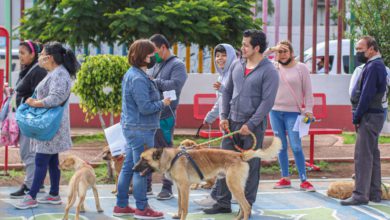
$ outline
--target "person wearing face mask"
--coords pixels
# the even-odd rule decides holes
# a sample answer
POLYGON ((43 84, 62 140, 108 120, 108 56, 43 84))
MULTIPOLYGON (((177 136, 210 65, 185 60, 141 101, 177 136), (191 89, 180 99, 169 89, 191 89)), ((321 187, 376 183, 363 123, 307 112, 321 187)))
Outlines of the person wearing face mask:
POLYGON ((123 78, 122 83, 122 105, 121 122, 123 133, 127 143, 125 150, 126 157, 118 179, 118 190, 116 204, 113 211, 114 216, 133 216, 138 219, 157 219, 163 217, 163 213, 154 210, 149 206, 147 196, 147 177, 141 176, 139 172, 133 172, 133 166, 140 158, 145 149, 155 146, 154 137, 156 131, 160 126, 160 114, 164 107, 172 104, 169 98, 162 100, 159 92, 156 86, 146 73, 148 64, 150 64, 155 50, 153 43, 149 40, 145 39, 139 39, 132 43, 129 49, 128 56, 128 61, 131 66, 123 78), (131 179, 133 180, 133 194, 136 204, 136 208, 129 206, 129 198, 128 191, 131 179))
MULTIPOLYGON (((36 43, 29 40, 19 43, 19 58, 21 65, 22 69, 17 80, 15 89, 16 93, 16 108, 24 101, 31 97, 36 87, 43 78, 47 75, 47 71, 38 65, 38 55, 40 51, 40 46, 36 43)), ((21 159, 25 165, 25 170, 26 172, 24 181, 21 187, 17 191, 10 194, 10 198, 21 198, 25 197, 26 193, 30 190, 32 186, 35 168, 35 152, 30 149, 30 138, 25 136, 20 133, 19 140, 19 151, 21 159)))
POLYGON ((354 157, 355 167, 355 188, 351 197, 345 200, 341 201, 341 205, 362 205, 366 204, 370 201, 375 202, 380 202, 382 193, 381 186, 381 175, 380 152, 378 146, 379 135, 384 123, 385 117, 382 102, 383 97, 386 92, 386 88, 387 84, 386 79, 387 75, 386 68, 379 52, 378 44, 374 38, 370 36, 364 36, 356 43, 356 54, 358 61, 365 64, 355 86, 352 91, 351 98, 353 117, 353 121, 357 134, 354 157))
MULTIPOLYGON (((356 67, 351 77, 350 83, 349 86, 349 95, 351 98, 352 92, 362 72, 365 65, 365 63, 362 64, 356 67)), ((388 98, 390 82, 390 68, 386 66, 386 70, 387 74, 386 80, 387 84, 386 91, 382 99, 382 106, 384 109, 385 120, 387 119, 388 107, 388 98)))
MULTIPOLYGON (((58 205, 62 203, 59 193, 59 186, 61 173, 59 169, 59 153, 69 150, 72 145, 70 133, 69 104, 65 104, 60 127, 53 138, 48 141, 42 141, 32 138, 30 142, 31 148, 36 152, 35 161, 35 169, 33 182, 30 190, 23 200, 13 205, 18 209, 27 209, 37 207, 38 203, 58 205), (47 173, 49 169, 50 177, 50 190, 48 194, 40 198, 36 198, 40 187, 43 183, 47 173)), ((38 60, 39 66, 45 69, 48 73, 44 79, 38 85, 34 93, 36 98, 29 98, 24 102, 32 107, 39 108, 51 108, 59 106, 67 102, 70 96, 72 83, 71 79, 75 77, 79 68, 79 64, 74 54, 71 50, 64 48, 58 41, 45 44, 38 60)))
MULTIPOLYGON (((207 114, 205 118, 203 123, 211 126, 214 121, 219 118, 219 115, 222 103, 222 92, 225 87, 225 84, 228 77, 230 67, 234 60, 238 59, 237 58, 235 50, 230 44, 220 44, 215 47, 214 51, 214 55, 215 59, 214 60, 217 71, 219 75, 217 82, 212 85, 217 92, 217 99, 213 107, 207 114)), ((199 199, 195 199, 194 202, 200 206, 209 207, 215 204, 217 199, 217 192, 218 186, 215 185, 212 190, 211 194, 203 198, 199 199)))
MULTIPOLYGON (((161 94, 165 91, 175 90, 177 99, 172 101, 168 106, 164 107, 160 117, 160 129, 157 130, 155 136, 155 147, 172 147, 173 143, 173 136, 176 117, 176 110, 180 100, 181 91, 187 79, 186 69, 184 63, 177 57, 171 54, 169 49, 170 45, 167 39, 162 34, 156 34, 149 38, 153 42, 155 50, 155 56, 156 64, 148 70, 148 74, 153 80, 161 94)), ((163 184, 161 192, 157 196, 157 200, 168 200, 173 198, 172 189, 173 182, 164 177, 163 180, 163 184)))
MULTIPOLYGON (((238 152, 241 147, 241 151, 250 149, 253 144, 253 140, 250 131, 255 135, 257 143, 255 149, 261 148, 263 143, 264 135, 267 125, 267 115, 273 106, 279 82, 278 74, 274 66, 263 54, 267 47, 267 42, 265 33, 259 30, 251 29, 244 31, 242 42, 242 59, 234 61, 229 68, 229 73, 222 94, 222 106, 220 113, 220 127, 225 133, 239 131, 239 134, 233 136, 233 138, 224 138, 221 145, 223 149, 238 152)), ((212 207, 202 210, 207 214, 232 213, 231 204, 232 196, 227 186, 226 178, 217 179, 216 185, 217 189, 216 202, 212 207)), ((260 177, 260 159, 253 159, 249 161, 249 173, 245 188, 245 197, 251 206, 256 200, 260 177)))
POLYGON ((294 124, 300 114, 304 115, 312 122, 313 116, 312 112, 314 101, 310 76, 310 72, 304 63, 297 62, 294 58, 294 53, 292 45, 289 41, 281 41, 274 47, 268 49, 265 54, 269 55, 270 53, 275 52, 277 61, 275 64, 281 79, 274 105, 270 114, 270 120, 272 129, 275 135, 281 138, 282 142, 282 149, 279 153, 278 159, 281 170, 281 179, 275 184, 274 189, 289 188, 291 187, 287 146, 287 136, 293 153, 301 182, 300 189, 314 193, 315 189, 307 179, 304 153, 303 153, 301 140, 298 131, 293 131, 294 124))

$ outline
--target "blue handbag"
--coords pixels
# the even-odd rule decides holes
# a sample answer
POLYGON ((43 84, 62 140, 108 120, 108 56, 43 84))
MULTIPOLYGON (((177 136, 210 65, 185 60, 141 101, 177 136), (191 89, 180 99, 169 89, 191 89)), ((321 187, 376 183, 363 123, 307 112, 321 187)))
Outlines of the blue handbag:
MULTIPOLYGON (((56 107, 50 108, 40 108, 32 107, 24 103, 19 106, 16 112, 16 120, 22 135, 42 141, 47 141, 52 140, 55 135, 59 129, 61 124, 63 113, 65 106, 68 102, 69 96, 61 105, 56 107)), ((32 98, 36 97, 34 92, 32 98)))

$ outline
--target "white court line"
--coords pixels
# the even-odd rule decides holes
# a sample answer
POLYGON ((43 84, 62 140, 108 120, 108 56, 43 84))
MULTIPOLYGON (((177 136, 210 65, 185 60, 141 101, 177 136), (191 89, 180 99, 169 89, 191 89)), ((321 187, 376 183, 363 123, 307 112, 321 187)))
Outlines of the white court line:
POLYGON ((384 218, 373 213, 371 213, 359 207, 355 206, 352 206, 350 207, 361 212, 376 219, 381 220, 386 220, 386 218, 384 218))

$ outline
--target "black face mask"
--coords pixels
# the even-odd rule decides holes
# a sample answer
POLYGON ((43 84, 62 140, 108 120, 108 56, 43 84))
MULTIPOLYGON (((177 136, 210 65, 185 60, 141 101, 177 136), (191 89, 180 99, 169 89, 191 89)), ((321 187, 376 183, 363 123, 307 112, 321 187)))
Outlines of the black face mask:
POLYGON ((361 63, 367 63, 368 59, 369 58, 365 57, 364 53, 366 52, 357 52, 356 55, 357 61, 361 63))
POLYGON ((285 65, 284 66, 289 64, 292 60, 291 56, 286 62, 283 62, 279 60, 278 61, 281 65, 285 65))
POLYGON ((153 68, 156 63, 156 57, 155 56, 151 56, 150 59, 150 63, 147 64, 147 67, 148 69, 153 68))

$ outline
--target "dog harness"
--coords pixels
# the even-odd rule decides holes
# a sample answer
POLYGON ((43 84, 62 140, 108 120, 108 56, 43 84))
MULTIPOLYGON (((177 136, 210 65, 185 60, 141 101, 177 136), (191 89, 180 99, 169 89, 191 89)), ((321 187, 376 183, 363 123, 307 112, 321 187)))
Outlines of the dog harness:
POLYGON ((171 162, 171 168, 177 160, 182 156, 185 156, 188 160, 197 173, 201 180, 205 179, 204 178, 203 174, 200 169, 198 165, 196 163, 184 148, 177 154, 176 155, 171 162))

